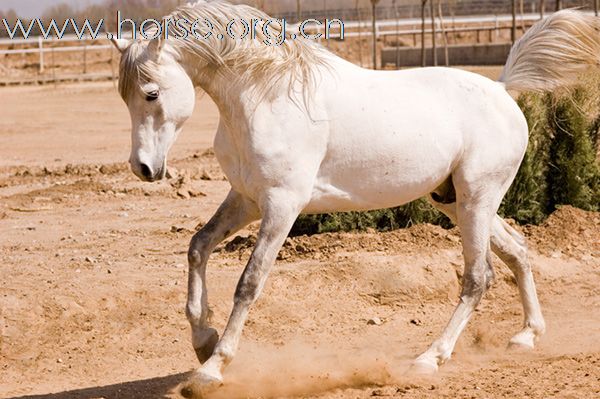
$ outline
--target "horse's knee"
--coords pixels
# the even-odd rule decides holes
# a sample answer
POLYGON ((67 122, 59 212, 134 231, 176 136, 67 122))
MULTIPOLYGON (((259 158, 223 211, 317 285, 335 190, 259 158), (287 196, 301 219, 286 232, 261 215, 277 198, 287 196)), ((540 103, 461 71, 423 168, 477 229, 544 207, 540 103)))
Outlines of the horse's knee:
POLYGON ((463 286, 461 295, 461 299, 466 303, 471 302, 475 305, 479 302, 485 293, 491 286, 495 279, 495 274, 492 265, 490 256, 488 255, 485 259, 481 261, 474 267, 468 268, 463 278, 463 286))
POLYGON ((193 328, 206 326, 210 316, 210 312, 204 299, 202 299, 203 293, 205 267, 208 259, 208 252, 205 241, 201 238, 193 237, 188 253, 189 273, 189 283, 188 298, 186 306, 186 315, 188 320, 193 328))
POLYGON ((209 246, 209 239, 206 234, 201 231, 194 235, 190 243, 188 251, 188 262, 191 267, 196 267, 201 265, 208 254, 207 254, 209 246))
POLYGON ((205 314, 204 310, 200 304, 200 306, 194 302, 188 301, 186 308, 186 316, 188 320, 192 327, 204 325, 208 318, 208 314, 205 314))
POLYGON ((258 297, 259 293, 259 284, 257 280, 253 279, 245 279, 238 284, 234 297, 235 303, 243 304, 249 306, 255 302, 258 297))
POLYGON ((250 265, 248 269, 242 275, 237 285, 234 297, 234 302, 237 303, 248 306, 252 305, 257 299, 260 294, 262 277, 260 273, 259 273, 250 265))

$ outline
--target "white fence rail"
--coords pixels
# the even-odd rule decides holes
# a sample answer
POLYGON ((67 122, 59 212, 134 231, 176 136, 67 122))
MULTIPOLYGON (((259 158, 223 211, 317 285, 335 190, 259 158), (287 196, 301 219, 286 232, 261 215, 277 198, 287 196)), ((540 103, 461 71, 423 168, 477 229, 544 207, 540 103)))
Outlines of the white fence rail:
POLYGON ((83 45, 85 46, 74 46, 46 48, 30 49, 22 49, 4 50, 0 50, 0 55, 21 54, 33 54, 53 52, 80 52, 90 50, 107 50, 113 48, 112 45, 97 45, 89 46, 83 45))
MULTIPOLYGON (((59 40, 53 36, 49 36, 47 40, 41 36, 33 36, 26 38, 18 37, 20 38, 15 37, 14 39, 8 38, 4 38, 0 39, 0 46, 3 46, 17 44, 30 44, 39 42, 41 40, 45 42, 51 42, 59 40)), ((59 41, 87 41, 92 39, 88 35, 84 35, 80 37, 74 34, 65 35, 59 41)), ((100 34, 98 41, 107 38, 101 34, 100 34)))

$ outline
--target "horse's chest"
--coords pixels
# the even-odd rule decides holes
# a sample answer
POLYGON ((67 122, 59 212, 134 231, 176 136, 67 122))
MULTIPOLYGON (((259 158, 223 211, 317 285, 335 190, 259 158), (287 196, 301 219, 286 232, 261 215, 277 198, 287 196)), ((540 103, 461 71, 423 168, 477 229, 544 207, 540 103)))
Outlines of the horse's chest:
POLYGON ((241 194, 248 196, 249 192, 243 176, 243 170, 244 170, 241 157, 237 154, 233 152, 226 152, 218 151, 216 146, 215 148, 215 152, 220 165, 226 177, 233 189, 241 194))
POLYGON ((221 168, 233 190, 249 198, 256 200, 257 193, 253 183, 253 179, 251 178, 253 166, 243 148, 243 146, 238 143, 226 134, 218 133, 215 139, 214 146, 214 151, 221 168))

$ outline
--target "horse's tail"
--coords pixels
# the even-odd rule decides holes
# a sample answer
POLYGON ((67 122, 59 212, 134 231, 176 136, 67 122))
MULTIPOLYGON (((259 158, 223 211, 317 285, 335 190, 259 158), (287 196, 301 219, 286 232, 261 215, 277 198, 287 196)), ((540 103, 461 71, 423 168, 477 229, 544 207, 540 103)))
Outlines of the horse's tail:
POLYGON ((549 91, 562 86, 568 86, 576 83, 579 75, 591 66, 600 66, 600 18, 576 10, 564 10, 555 13, 544 20, 537 23, 530 29, 516 42, 511 51, 499 81, 504 84, 507 90, 524 91, 549 91))

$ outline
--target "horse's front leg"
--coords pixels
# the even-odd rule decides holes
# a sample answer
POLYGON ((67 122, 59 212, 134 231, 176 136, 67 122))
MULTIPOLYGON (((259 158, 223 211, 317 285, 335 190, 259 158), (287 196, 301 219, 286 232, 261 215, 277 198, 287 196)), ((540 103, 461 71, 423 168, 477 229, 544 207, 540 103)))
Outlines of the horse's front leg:
POLYGON ((188 298, 186 309, 186 313, 192 329, 192 342, 200 363, 204 363, 212 354, 218 339, 218 333, 208 325, 209 310, 207 299, 206 276, 206 268, 209 257, 216 246, 225 239, 259 217, 258 207, 253 203, 232 190, 228 196, 211 219, 199 232, 195 234, 191 242, 188 254, 189 267, 188 298))
POLYGON ((240 279, 235 293, 233 309, 222 337, 209 360, 195 373, 182 391, 185 396, 190 397, 196 394, 201 395, 216 388, 222 384, 222 373, 224 369, 232 360, 237 351, 240 338, 250 307, 258 298, 263 288, 270 270, 275 261, 276 257, 302 207, 292 205, 297 201, 292 201, 289 195, 270 195, 268 200, 261 207, 263 217, 255 249, 240 279))

